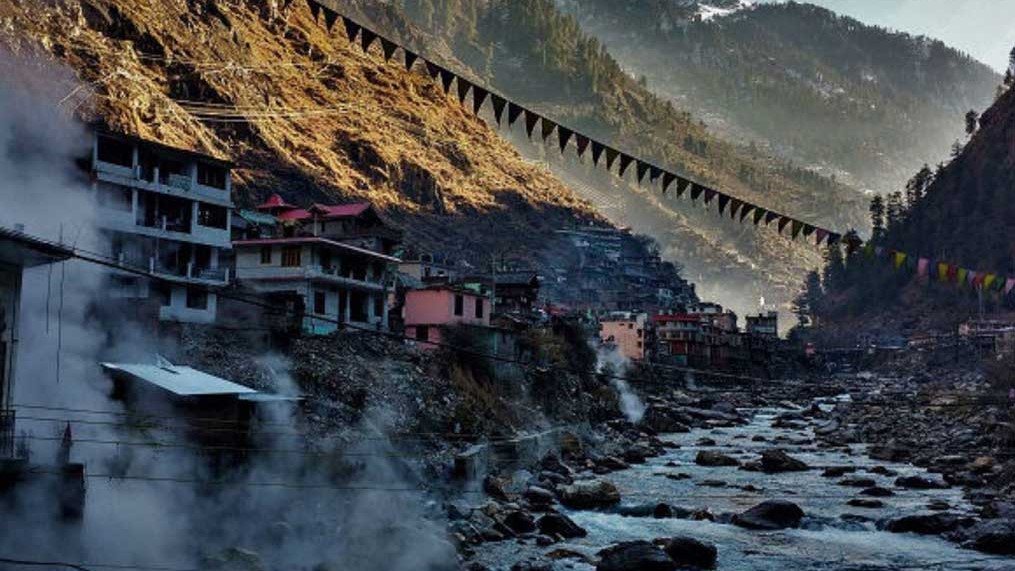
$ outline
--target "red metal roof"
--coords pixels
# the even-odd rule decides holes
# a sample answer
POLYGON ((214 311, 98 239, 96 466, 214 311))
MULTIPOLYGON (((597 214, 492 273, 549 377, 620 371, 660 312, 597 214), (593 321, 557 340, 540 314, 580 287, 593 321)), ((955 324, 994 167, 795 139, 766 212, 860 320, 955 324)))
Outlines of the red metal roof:
POLYGON ((699 323, 702 321, 700 315, 678 314, 672 315, 656 315, 652 317, 655 322, 678 322, 699 323))
POLYGON ((307 209, 293 209, 278 215, 281 220, 305 220, 311 218, 315 214, 328 219, 359 216, 372 207, 369 202, 360 202, 351 204, 337 205, 327 205, 315 204, 307 209))
POLYGON ((284 199, 278 194, 276 193, 268 198, 266 202, 258 206, 257 205, 257 210, 267 210, 283 208, 288 209, 294 209, 295 207, 286 203, 284 199))

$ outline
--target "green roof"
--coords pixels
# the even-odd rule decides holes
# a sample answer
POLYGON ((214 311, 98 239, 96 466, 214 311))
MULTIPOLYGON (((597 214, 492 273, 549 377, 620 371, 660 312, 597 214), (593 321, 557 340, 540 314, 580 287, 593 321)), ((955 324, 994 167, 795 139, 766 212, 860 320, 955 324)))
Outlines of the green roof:
POLYGON ((239 210, 238 215, 249 223, 260 225, 276 225, 278 222, 277 218, 271 215, 249 210, 239 210))

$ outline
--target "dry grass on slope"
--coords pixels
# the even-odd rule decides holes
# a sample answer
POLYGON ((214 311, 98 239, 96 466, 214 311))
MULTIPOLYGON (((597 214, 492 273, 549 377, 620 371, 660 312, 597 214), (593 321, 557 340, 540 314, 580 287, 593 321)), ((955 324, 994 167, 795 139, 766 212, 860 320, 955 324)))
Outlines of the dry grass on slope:
POLYGON ((238 163, 238 201, 250 201, 276 190, 297 201, 333 198, 366 198, 396 213, 444 214, 490 212, 510 217, 513 204, 520 202, 536 208, 590 216, 590 207, 549 175, 528 165, 492 130, 418 72, 406 73, 399 60, 385 63, 377 45, 369 56, 348 43, 338 26, 331 35, 312 19, 305 3, 297 1, 282 9, 276 1, 176 0, 23 0, 0 5, 0 42, 17 51, 28 51, 38 44, 74 70, 94 90, 94 111, 113 128, 148 138, 233 159, 238 163), (242 111, 251 121, 222 123, 201 122, 180 102, 186 100, 213 105, 215 114, 242 111))

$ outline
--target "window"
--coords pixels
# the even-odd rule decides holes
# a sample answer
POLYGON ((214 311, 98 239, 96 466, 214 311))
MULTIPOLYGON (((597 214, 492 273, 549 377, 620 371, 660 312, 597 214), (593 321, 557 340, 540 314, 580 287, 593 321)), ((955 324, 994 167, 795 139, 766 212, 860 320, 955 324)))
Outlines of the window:
POLYGON ((224 168, 203 163, 198 163, 198 184, 225 190, 226 186, 226 170, 224 168))
POLYGON ((429 326, 416 326, 416 341, 429 341, 429 326))
POLYGON ((464 296, 460 294, 456 294, 454 301, 454 316, 464 316, 464 296))
POLYGON ((133 168, 133 147, 130 143, 114 138, 101 135, 98 139, 98 160, 104 162, 130 168, 133 168))
POLYGON ((284 246, 282 252, 282 267, 297 267, 301 266, 301 246, 284 246))
POLYGON ((481 297, 476 299, 475 314, 476 319, 482 319, 484 316, 484 301, 481 297))
POLYGON ((642 329, 638 329, 637 331, 637 335, 639 338, 643 337, 643 335, 644 331, 642 329))
POLYGON ((628 325, 628 329, 633 329, 633 323, 629 323, 628 325))
POLYGON ((327 315, 326 306, 326 298, 327 300, 326 292, 322 291, 315 291, 314 296, 314 313, 320 315, 327 315))
POLYGON ((198 202, 198 222, 201 226, 223 230, 227 229, 227 221, 228 217, 226 208, 219 206, 198 202))
POLYGON ((203 290, 192 288, 188 288, 187 291, 186 302, 187 308, 191 309, 204 310, 208 308, 208 293, 203 290))
POLYGON ((272 248, 270 245, 266 245, 260 247, 260 263, 263 265, 268 265, 272 264, 272 248))
POLYGON ((104 207, 115 210, 127 212, 131 212, 133 207, 132 202, 132 193, 131 189, 105 183, 100 183, 96 186, 98 191, 97 196, 99 204, 104 207))

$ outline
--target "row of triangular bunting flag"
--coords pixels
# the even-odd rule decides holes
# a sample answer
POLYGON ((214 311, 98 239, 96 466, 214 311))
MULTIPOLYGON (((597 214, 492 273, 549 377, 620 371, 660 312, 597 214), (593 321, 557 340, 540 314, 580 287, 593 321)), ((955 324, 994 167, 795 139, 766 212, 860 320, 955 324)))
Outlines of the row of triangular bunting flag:
POLYGON ((325 27, 330 31, 342 20, 346 37, 367 52, 376 41, 380 43, 386 61, 390 61, 400 48, 403 52, 405 69, 412 70, 418 61, 424 64, 427 74, 441 85, 446 93, 451 93, 454 84, 456 97, 464 105, 470 93, 472 94, 472 109, 477 115, 489 99, 497 124, 512 126, 522 117, 530 139, 537 131, 545 143, 556 131, 560 152, 566 151, 573 141, 579 159, 590 153, 594 166, 604 163, 607 170, 613 172, 614 165, 619 163, 618 175, 623 177, 634 164, 638 183, 660 184, 664 195, 673 187, 678 197, 688 194, 693 202, 704 196, 704 205, 718 204, 720 215, 729 212, 730 217, 742 222, 751 216, 754 225, 778 221, 777 228, 781 235, 787 228, 793 240, 802 234, 807 239, 813 238, 816 244, 838 245, 842 238, 840 234, 755 205, 693 181, 620 151, 554 121, 468 80, 448 69, 340 14, 331 8, 315 0, 307 0, 314 19, 318 22, 323 13, 325 27))
POLYGON ((896 270, 905 270, 915 272, 919 278, 928 280, 933 278, 942 283, 947 283, 962 287, 967 287, 977 290, 1003 292, 1006 296, 1011 294, 1015 287, 1015 278, 994 273, 970 270, 947 262, 936 261, 929 258, 913 256, 907 253, 878 246, 868 243, 864 248, 864 254, 869 257, 886 259, 890 261, 896 270))

